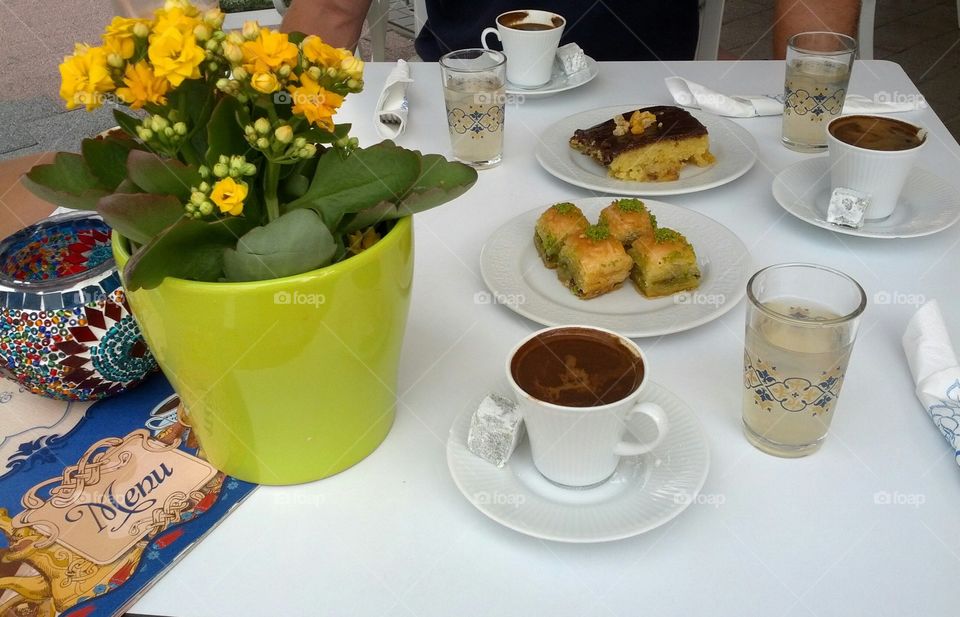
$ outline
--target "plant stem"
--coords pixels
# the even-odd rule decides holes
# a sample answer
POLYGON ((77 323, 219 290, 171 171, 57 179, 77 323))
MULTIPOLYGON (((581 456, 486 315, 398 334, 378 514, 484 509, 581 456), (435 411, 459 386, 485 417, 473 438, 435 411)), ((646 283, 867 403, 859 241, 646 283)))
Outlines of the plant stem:
POLYGON ((280 216, 277 192, 281 168, 281 164, 270 161, 266 161, 266 171, 264 177, 264 198, 268 219, 268 223, 274 221, 280 216))

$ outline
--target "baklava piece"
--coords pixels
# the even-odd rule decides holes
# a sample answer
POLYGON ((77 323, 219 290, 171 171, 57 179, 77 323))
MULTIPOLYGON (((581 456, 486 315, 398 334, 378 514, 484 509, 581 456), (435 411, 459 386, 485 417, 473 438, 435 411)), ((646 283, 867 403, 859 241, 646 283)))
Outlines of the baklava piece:
POLYGON ((701 277, 693 247, 682 234, 672 229, 661 227, 656 229, 653 238, 638 238, 631 246, 628 252, 634 263, 631 276, 638 290, 646 297, 657 297, 697 288, 701 277))
POLYGON ((672 106, 652 106, 621 115, 589 128, 576 130, 569 142, 574 149, 592 157, 608 169, 610 175, 620 179, 638 181, 670 181, 678 179, 680 170, 688 162, 702 167, 716 162, 709 150, 709 139, 706 127, 685 110, 672 106))
POLYGON ((580 209, 572 203, 565 202, 556 204, 547 209, 538 219, 535 226, 534 242, 537 250, 546 267, 553 269, 557 267, 557 258, 564 241, 568 235, 581 233, 589 226, 589 222, 580 209))
POLYGON ((581 233, 568 236, 564 242, 559 254, 557 271, 559 279, 576 295, 583 299, 593 298, 618 288, 629 277, 633 263, 620 242, 612 236, 607 228, 599 225, 589 227, 581 233))
POLYGON ((612 235, 626 247, 630 246, 637 238, 642 237, 652 238, 656 225, 655 217, 649 212, 642 201, 638 199, 620 199, 615 201, 601 211, 599 219, 599 224, 606 226, 612 235))

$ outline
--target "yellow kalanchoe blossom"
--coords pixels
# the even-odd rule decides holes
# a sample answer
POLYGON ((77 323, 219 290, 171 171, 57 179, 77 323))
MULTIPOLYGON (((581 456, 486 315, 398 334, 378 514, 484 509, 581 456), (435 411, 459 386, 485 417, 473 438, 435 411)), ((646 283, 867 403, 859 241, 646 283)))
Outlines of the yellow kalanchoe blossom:
POLYGON ((261 28, 256 39, 243 42, 241 48, 243 55, 243 68, 251 74, 262 73, 275 73, 280 67, 285 66, 292 68, 298 62, 299 52, 297 46, 290 42, 287 34, 270 30, 266 28, 261 28))
POLYGON ((129 59, 134 55, 136 40, 135 30, 143 30, 137 25, 149 26, 150 21, 146 19, 132 19, 118 16, 114 18, 106 28, 102 37, 107 53, 115 53, 125 60, 129 59))
POLYGON ((72 109, 79 105, 84 105, 88 111, 92 110, 100 106, 103 101, 103 94, 110 92, 115 88, 107 63, 107 55, 103 47, 90 47, 86 45, 77 44, 73 55, 64 58, 64 62, 60 66, 61 82, 60 95, 66 102, 67 109, 72 109))
POLYGON ((186 79, 196 79, 200 77, 199 65, 206 59, 203 49, 198 46, 192 33, 185 35, 176 28, 172 27, 151 36, 147 55, 153 65, 156 76, 166 78, 172 86, 177 87, 186 79))
POLYGON ((154 33, 161 33, 171 28, 175 28, 184 35, 192 35, 196 26, 202 23, 202 17, 197 8, 187 2, 176 0, 168 0, 162 9, 156 10, 155 15, 156 22, 153 29, 154 33))
POLYGON ((361 80, 364 68, 364 62, 351 54, 351 55, 342 59, 340 65, 340 69, 349 77, 356 80, 361 80))
POLYGON ((323 88, 307 74, 302 74, 300 86, 292 86, 288 89, 291 93, 293 104, 292 110, 294 114, 301 115, 314 125, 331 131, 334 129, 333 116, 336 111, 341 105, 344 97, 323 88))
POLYGON ((222 213, 228 213, 235 216, 240 215, 243 210, 243 203, 248 193, 248 187, 246 183, 242 181, 238 182, 231 177, 226 177, 216 182, 211 192, 210 199, 215 203, 222 213))
POLYGON ((340 48, 336 48, 324 42, 316 35, 311 35, 302 40, 301 47, 305 57, 310 63, 324 67, 330 67, 339 68, 343 60, 348 57, 352 57, 352 53, 345 49, 340 48))
POLYGON ((166 79, 156 76, 147 62, 143 61, 136 64, 127 64, 123 80, 125 86, 117 89, 117 95, 134 109, 140 109, 147 103, 163 105, 167 102, 165 96, 169 89, 169 83, 166 79))
POLYGON ((276 76, 272 73, 255 73, 250 80, 251 86, 254 90, 265 94, 269 94, 278 91, 280 88, 280 84, 276 76))

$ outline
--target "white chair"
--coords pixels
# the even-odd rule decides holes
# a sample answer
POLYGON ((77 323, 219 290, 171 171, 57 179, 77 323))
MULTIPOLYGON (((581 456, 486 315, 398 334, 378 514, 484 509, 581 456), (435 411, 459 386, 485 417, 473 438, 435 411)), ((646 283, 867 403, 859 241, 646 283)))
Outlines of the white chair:
POLYGON ((231 13, 225 13, 223 26, 224 30, 234 30, 242 28, 244 22, 252 20, 257 21, 261 26, 274 27, 280 25, 283 13, 287 10, 282 0, 273 0, 274 9, 268 9, 252 11, 247 11, 231 13))
POLYGON ((724 0, 700 0, 699 11, 700 22, 699 35, 695 56, 696 61, 706 60, 713 61, 717 60, 723 16, 724 0))
POLYGON ((858 29, 858 44, 859 58, 863 60, 872 60, 874 57, 874 44, 873 40, 875 19, 876 0, 862 0, 861 5, 858 29))

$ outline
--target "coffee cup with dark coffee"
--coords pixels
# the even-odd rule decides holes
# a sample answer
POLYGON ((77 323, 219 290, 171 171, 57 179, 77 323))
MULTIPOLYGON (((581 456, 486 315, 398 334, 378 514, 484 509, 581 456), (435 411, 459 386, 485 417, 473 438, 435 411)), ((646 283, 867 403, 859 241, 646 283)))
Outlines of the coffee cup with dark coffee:
POLYGON ((844 188, 863 193, 869 197, 869 203, 863 217, 868 220, 878 220, 887 218, 894 212, 904 185, 926 141, 926 129, 901 119, 877 115, 850 115, 836 118, 829 123, 827 133, 831 172, 831 189, 844 188))
POLYGON ((562 16, 552 12, 536 10, 515 10, 500 14, 496 20, 496 28, 490 27, 484 29, 481 35, 481 44, 488 50, 487 39, 489 35, 493 35, 501 41, 507 60, 507 80, 513 85, 523 88, 535 88, 543 86, 550 80, 558 47, 566 22, 562 16))
POLYGON ((583 488, 603 483, 613 475, 622 456, 635 456, 651 451, 659 445, 668 431, 668 419, 662 408, 655 404, 642 401, 645 386, 650 380, 646 356, 635 343, 609 330, 585 326, 562 326, 541 330, 521 341, 508 356, 506 366, 507 378, 513 389, 528 434, 534 465, 545 478, 561 486, 583 488), (626 438, 628 421, 636 415, 646 416, 656 429, 656 438, 643 443, 626 438))

